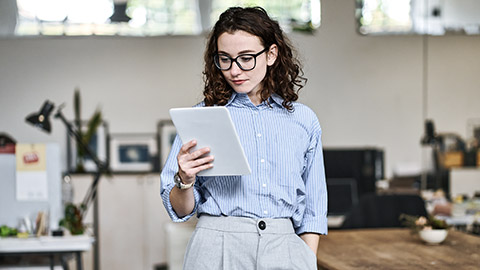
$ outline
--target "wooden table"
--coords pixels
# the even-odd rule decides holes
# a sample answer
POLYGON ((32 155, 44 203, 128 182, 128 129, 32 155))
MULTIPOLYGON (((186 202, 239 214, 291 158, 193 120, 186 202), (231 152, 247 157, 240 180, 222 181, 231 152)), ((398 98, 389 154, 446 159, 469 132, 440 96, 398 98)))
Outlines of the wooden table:
POLYGON ((361 229, 359 230, 333 230, 326 236, 321 236, 317 257, 319 269, 408 269, 480 269, 480 237, 452 230, 448 234, 447 238, 441 245, 426 245, 416 235, 412 235, 408 229, 361 229))

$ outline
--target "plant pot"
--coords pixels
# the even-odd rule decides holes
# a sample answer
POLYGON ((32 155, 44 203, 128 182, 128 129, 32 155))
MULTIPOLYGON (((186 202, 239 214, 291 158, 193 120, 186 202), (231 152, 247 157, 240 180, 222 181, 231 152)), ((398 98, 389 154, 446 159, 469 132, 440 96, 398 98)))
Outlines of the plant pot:
POLYGON ((442 243, 446 238, 449 232, 445 229, 435 229, 433 230, 423 230, 419 231, 419 236, 425 243, 434 245, 442 243))

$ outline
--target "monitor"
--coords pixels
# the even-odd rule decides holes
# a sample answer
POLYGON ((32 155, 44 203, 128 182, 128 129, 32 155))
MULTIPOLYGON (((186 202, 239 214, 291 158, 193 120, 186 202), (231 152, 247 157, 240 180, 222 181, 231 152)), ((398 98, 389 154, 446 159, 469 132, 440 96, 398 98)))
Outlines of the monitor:
POLYGON ((356 180, 353 178, 327 178, 328 204, 328 216, 346 215, 351 209, 354 205, 358 203, 358 197, 356 180))

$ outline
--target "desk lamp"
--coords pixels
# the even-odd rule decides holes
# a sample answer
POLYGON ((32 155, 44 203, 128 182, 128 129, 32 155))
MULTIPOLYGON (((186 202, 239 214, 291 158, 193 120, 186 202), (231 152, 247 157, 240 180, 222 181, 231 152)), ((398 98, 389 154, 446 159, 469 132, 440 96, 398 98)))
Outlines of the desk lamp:
MULTIPOLYGON (((90 186, 80 206, 80 210, 82 218, 85 216, 91 203, 96 197, 96 191, 99 180, 102 173, 108 172, 108 166, 103 162, 99 160, 96 154, 92 151, 88 145, 84 143, 78 131, 74 128, 72 124, 67 121, 62 112, 63 107, 63 103, 57 110, 53 117, 60 119, 63 122, 67 129, 69 136, 73 136, 78 145, 85 151, 86 155, 90 157, 96 165, 97 169, 94 176, 94 180, 90 186)), ((50 133, 51 131, 50 116, 55 107, 53 103, 48 100, 46 100, 38 113, 32 113, 25 118, 27 122, 44 131, 50 133)))
POLYGON ((433 120, 426 120, 425 123, 425 133, 421 141, 421 144, 424 145, 433 145, 436 143, 438 139, 436 134, 433 120))
POLYGON ((45 101, 39 113, 33 113, 28 116, 27 115, 26 121, 31 124, 43 130, 48 133, 52 132, 51 131, 50 115, 54 108, 54 104, 48 101, 49 100, 45 101))
MULTIPOLYGON (((63 103, 57 110, 53 117, 59 118, 67 128, 69 136, 73 136, 78 146, 82 148, 86 154, 86 155, 90 157, 96 165, 97 169, 94 175, 94 179, 87 192, 78 210, 82 219, 84 218, 91 203, 95 200, 97 187, 101 174, 109 171, 108 165, 98 159, 97 155, 92 151, 88 145, 84 143, 78 131, 67 121, 62 112, 63 107, 63 103)), ((51 133, 50 116, 55 107, 53 103, 46 99, 39 113, 32 113, 25 118, 27 122, 48 133, 51 133)), ((94 269, 99 269, 99 242, 97 238, 94 244, 94 269)), ((97 223, 98 217, 98 212, 94 210, 94 233, 97 237, 99 232, 97 223)))
MULTIPOLYGON (((450 147, 448 142, 454 142, 455 147, 455 151, 460 151, 465 153, 466 149, 465 143, 459 135, 452 133, 436 133, 434 125, 433 120, 425 120, 425 133, 421 141, 421 145, 431 147, 433 150, 433 155, 434 175, 436 182, 436 188, 442 188, 448 194, 448 188, 447 184, 448 178, 448 169, 442 161, 442 154, 447 151, 450 147)), ((422 176, 424 181, 426 181, 426 176, 422 176)), ((427 187, 424 185, 425 189, 427 187)))
MULTIPOLYGON (((420 142, 421 146, 431 147, 433 151, 429 161, 432 161, 433 165, 433 176, 435 180, 435 184, 437 188, 440 186, 441 179, 438 156, 439 140, 440 140, 439 136, 435 133, 435 126, 433 120, 427 119, 424 124, 424 134, 420 142)), ((421 178, 421 189, 427 189, 427 181, 428 175, 426 171, 422 171, 421 178)))

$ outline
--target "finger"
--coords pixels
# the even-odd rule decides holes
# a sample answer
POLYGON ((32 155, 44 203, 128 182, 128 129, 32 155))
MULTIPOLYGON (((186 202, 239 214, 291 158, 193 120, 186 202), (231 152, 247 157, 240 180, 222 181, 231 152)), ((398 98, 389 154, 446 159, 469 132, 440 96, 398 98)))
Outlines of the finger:
POLYGON ((183 163, 184 168, 191 168, 193 169, 200 166, 204 165, 208 163, 211 163, 214 159, 214 157, 212 156, 208 156, 193 160, 192 160, 188 162, 183 163))
POLYGON ((180 148, 179 155, 180 153, 183 154, 188 154, 193 147, 196 146, 197 142, 196 140, 192 140, 182 145, 182 147, 180 148))
POLYGON ((191 153, 189 157, 190 160, 195 160, 200 157, 209 153, 210 153, 210 149, 209 147, 205 147, 191 153))
POLYGON ((213 167, 213 163, 209 163, 201 166, 199 166, 192 170, 195 172, 195 175, 199 173, 201 171, 212 168, 213 167))
MULTIPOLYGON (((209 162, 205 162, 200 165, 192 167, 187 166, 186 168, 179 168, 179 173, 185 177, 180 177, 186 181, 190 181, 186 179, 191 179, 195 178, 198 172, 211 168, 214 166, 213 163, 209 162)), ((213 158, 205 158, 205 160, 213 160, 213 158)), ((193 162, 191 163, 196 163, 197 161, 193 162)))
POLYGON ((197 144, 196 140, 192 140, 186 143, 181 147, 177 156, 177 160, 178 164, 179 164, 183 162, 188 162, 189 160, 190 150, 197 144))
POLYGON ((206 164, 209 163, 213 162, 214 158, 214 156, 210 156, 212 155, 197 159, 196 160, 192 162, 192 167, 198 167, 206 164))
POLYGON ((179 172, 184 180, 189 182, 190 181, 195 178, 198 172, 208 169, 213 167, 213 163, 210 163, 214 160, 214 156, 206 156, 208 157, 201 158, 187 163, 181 164, 179 162, 179 172))
POLYGON ((186 171, 190 169, 193 169, 199 166, 201 166, 205 164, 210 163, 214 160, 214 156, 210 155, 211 156, 206 156, 193 160, 188 160, 190 161, 184 160, 181 162, 179 162, 179 167, 182 171, 186 171))

